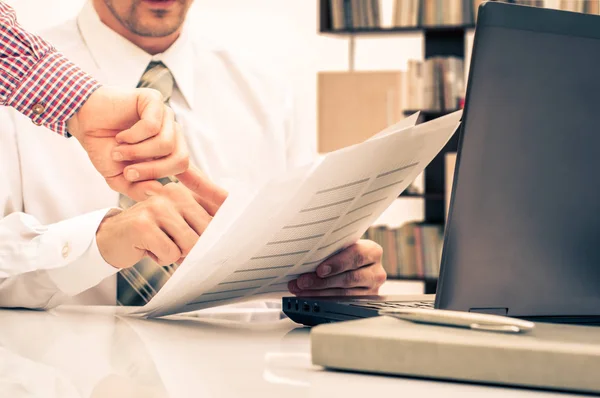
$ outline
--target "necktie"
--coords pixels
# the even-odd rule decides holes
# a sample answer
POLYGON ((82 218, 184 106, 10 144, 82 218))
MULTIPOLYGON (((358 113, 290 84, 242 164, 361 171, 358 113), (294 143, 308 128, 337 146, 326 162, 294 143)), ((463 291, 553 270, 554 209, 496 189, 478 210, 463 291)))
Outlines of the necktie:
MULTIPOLYGON (((164 267, 159 265, 149 258, 145 258, 130 268, 123 269, 118 273, 117 280, 117 301, 118 305, 135 306, 143 305, 149 301, 166 282, 175 270, 177 265, 173 264, 164 267)), ((167 106, 171 97, 175 83, 173 76, 167 67, 161 62, 152 61, 148 66, 141 78, 137 87, 144 87, 156 89, 163 95, 163 99, 167 106)), ((119 198, 119 204, 121 208, 125 209, 136 203, 133 200, 121 194, 119 198)), ((165 184, 174 180, 167 178, 158 180, 165 184)))

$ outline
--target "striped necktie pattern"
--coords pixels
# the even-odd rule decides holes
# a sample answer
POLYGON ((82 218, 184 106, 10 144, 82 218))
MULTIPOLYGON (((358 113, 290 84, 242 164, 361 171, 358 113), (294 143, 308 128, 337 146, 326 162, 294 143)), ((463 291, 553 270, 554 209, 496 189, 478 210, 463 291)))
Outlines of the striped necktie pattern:
MULTIPOLYGON (((120 271, 117 276, 117 305, 132 306, 140 306, 146 304, 158 291, 175 271, 177 264, 173 264, 166 266, 160 266, 151 259, 146 257, 132 267, 120 271)), ((147 67, 138 84, 137 88, 152 88, 157 90, 162 94, 164 102, 168 106, 175 84, 174 77, 168 68, 161 62, 152 61, 147 67)), ((119 197, 119 206, 124 209, 131 207, 136 202, 121 193, 119 197)), ((177 180, 169 178, 158 180, 164 184, 177 180)))

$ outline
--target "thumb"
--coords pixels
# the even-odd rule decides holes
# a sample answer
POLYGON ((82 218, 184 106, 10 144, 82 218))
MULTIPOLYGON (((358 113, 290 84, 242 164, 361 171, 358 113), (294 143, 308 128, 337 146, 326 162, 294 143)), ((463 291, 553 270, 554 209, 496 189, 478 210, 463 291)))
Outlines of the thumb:
POLYGON ((131 104, 127 110, 127 116, 128 124, 122 126, 123 130, 116 135, 117 142, 131 144, 136 144, 153 137, 159 134, 166 118, 174 119, 173 112, 163 104, 161 93, 153 89, 143 88, 145 89, 137 89, 128 94, 128 99, 136 102, 131 104))
POLYGON ((223 189, 208 179, 204 173, 191 165, 185 172, 177 175, 178 180, 192 192, 197 202, 213 217, 227 197, 228 193, 223 189))

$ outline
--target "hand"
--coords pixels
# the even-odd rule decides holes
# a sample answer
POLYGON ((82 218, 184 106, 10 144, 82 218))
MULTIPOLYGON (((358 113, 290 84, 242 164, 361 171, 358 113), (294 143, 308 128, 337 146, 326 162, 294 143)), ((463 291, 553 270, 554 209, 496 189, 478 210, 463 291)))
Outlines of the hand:
POLYGON ((228 192, 218 186, 211 181, 200 171, 193 166, 190 165, 187 171, 181 174, 177 175, 178 180, 191 191, 196 200, 208 213, 210 215, 214 217, 217 211, 228 196, 228 192))
POLYGON ((170 183, 162 187, 160 193, 149 198, 116 215, 108 215, 101 223, 96 234, 97 245, 100 253, 106 262, 117 268, 126 268, 134 265, 145 256, 149 256, 160 265, 166 265, 181 261, 190 251, 206 228, 212 218, 197 202, 190 191, 180 184, 170 183))
POLYGON ((87 152, 94 166, 102 175, 112 189, 124 194, 137 201, 141 201, 147 198, 147 193, 160 186, 156 179, 178 174, 187 170, 189 163, 189 156, 179 125, 175 122, 173 111, 163 103, 161 95, 158 91, 150 89, 122 89, 102 87, 94 92, 75 115, 67 123, 68 131, 76 138, 87 152))
POLYGON ((379 288, 385 281, 387 276, 382 264, 382 247, 371 240, 361 240, 341 252, 331 257, 318 266, 315 273, 310 273, 302 275, 297 279, 288 282, 288 288, 292 294, 299 296, 335 296, 358 295, 377 295, 379 288))

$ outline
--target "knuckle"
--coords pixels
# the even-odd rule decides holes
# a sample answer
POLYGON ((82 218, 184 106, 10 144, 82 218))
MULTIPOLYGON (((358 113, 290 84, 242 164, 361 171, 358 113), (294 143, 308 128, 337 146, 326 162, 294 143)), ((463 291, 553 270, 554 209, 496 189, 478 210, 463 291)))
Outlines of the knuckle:
POLYGON ((186 184, 190 190, 194 191, 195 192, 199 192, 202 187, 202 183, 201 182, 196 180, 194 180, 186 182, 186 184))
POLYGON ((387 279, 387 275, 386 271, 382 268, 381 267, 380 271, 375 273, 374 277, 375 285, 377 286, 381 286, 387 279))
POLYGON ((142 176, 141 175, 140 179, 155 180, 159 178, 160 178, 160 176, 157 168, 153 167, 151 167, 144 170, 143 175, 140 169, 140 173, 142 176))
POLYGON ((353 257, 352 262, 353 268, 358 268, 362 266, 364 262, 364 257, 362 252, 358 250, 354 250, 353 253, 353 257))
POLYGON ((124 160, 136 160, 143 156, 140 155, 140 148, 136 147, 138 146, 123 145, 119 148, 119 151, 122 155, 124 160))
POLYGON ((175 148, 176 148, 176 144, 174 140, 167 136, 161 136, 157 145, 158 147, 158 152, 168 154, 172 153, 175 148))
POLYGON ((137 215, 134 220, 134 226, 138 228, 140 231, 144 231, 147 227, 151 225, 153 222, 152 223, 153 218, 146 209, 147 208, 142 208, 137 215))
POLYGON ((150 88, 141 88, 140 90, 142 91, 145 96, 149 97, 149 99, 159 101, 163 102, 162 101, 162 95, 158 90, 150 88))
POLYGON ((182 254, 181 250, 175 245, 173 244, 165 244, 165 256, 162 260, 166 263, 160 265, 168 265, 174 263, 180 258, 181 258, 182 254))
POLYGON ((149 136, 155 136, 159 134, 161 127, 161 125, 159 121, 153 120, 143 120, 143 125, 144 129, 148 131, 150 133, 149 136))
POLYGON ((127 160, 131 159, 135 156, 137 155, 136 150, 130 146, 126 145, 122 145, 122 146, 118 148, 118 152, 120 152, 125 160, 127 160))
POLYGON ((158 194, 160 195, 155 195, 149 198, 148 201, 149 204, 151 209, 153 210, 157 208, 161 208, 165 206, 166 205, 168 201, 164 196, 165 195, 158 194))
POLYGON ((345 286, 354 286, 361 282, 361 277, 359 273, 355 271, 350 271, 345 273, 344 278, 344 282, 345 286))
POLYGON ((172 183, 167 183, 167 184, 163 186, 163 190, 167 196, 171 197, 178 196, 181 192, 179 188, 178 184, 172 183))
POLYGON ((166 208, 170 205, 170 201, 162 195, 156 195, 151 197, 147 200, 148 204, 148 211, 155 215, 162 214, 166 208))
POLYGON ((164 186, 164 190, 166 197, 168 197, 170 201, 181 205, 183 200, 186 198, 186 192, 184 188, 180 184, 174 183, 169 183, 164 186))

